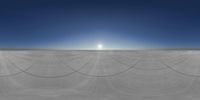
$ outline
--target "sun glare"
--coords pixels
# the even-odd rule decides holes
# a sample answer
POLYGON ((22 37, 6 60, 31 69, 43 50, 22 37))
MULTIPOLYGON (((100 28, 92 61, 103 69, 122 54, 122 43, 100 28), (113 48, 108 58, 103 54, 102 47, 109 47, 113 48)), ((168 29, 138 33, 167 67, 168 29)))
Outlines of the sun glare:
POLYGON ((97 44, 97 50, 102 50, 103 49, 103 45, 101 44, 97 44))

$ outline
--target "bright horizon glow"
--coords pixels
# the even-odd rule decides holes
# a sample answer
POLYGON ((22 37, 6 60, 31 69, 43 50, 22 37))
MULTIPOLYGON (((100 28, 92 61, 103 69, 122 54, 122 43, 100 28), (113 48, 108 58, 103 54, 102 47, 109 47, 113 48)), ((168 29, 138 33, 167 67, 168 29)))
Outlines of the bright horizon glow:
POLYGON ((103 49, 103 45, 101 44, 97 44, 97 50, 102 50, 103 49))

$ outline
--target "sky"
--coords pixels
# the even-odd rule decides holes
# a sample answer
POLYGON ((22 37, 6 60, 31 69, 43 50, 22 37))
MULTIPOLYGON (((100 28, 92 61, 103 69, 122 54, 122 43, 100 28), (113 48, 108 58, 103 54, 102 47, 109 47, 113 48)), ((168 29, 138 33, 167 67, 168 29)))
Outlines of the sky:
POLYGON ((0 48, 3 49, 71 49, 96 49, 98 44, 102 44, 104 49, 172 49, 176 48, 193 49, 200 49, 200 0, 69 0, 0 0, 0 48))

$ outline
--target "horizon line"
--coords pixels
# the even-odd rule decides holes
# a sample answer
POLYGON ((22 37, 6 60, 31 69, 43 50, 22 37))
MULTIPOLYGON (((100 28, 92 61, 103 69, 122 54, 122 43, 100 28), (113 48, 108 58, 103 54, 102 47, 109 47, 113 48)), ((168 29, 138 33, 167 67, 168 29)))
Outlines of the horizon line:
POLYGON ((60 49, 46 48, 0 48, 0 51, 6 51, 4 50, 11 51, 22 51, 26 50, 29 51, 33 50, 35 51, 40 50, 44 51, 42 50, 49 51, 117 51, 130 50, 132 51, 133 49, 133 51, 136 50, 200 50, 200 48, 150 48, 140 49, 136 49, 132 48, 132 49, 131 48, 127 49, 129 48, 119 49, 104 49, 100 50, 96 49, 60 49))

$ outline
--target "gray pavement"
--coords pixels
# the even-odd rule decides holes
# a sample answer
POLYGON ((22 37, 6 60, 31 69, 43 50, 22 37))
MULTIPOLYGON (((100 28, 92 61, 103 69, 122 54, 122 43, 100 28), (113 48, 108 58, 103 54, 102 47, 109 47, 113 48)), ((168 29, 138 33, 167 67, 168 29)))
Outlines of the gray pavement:
POLYGON ((0 100, 200 100, 200 51, 195 50, 159 50, 115 51, 42 51, 37 50, 29 51, 22 51, 0 51, 0 100))

